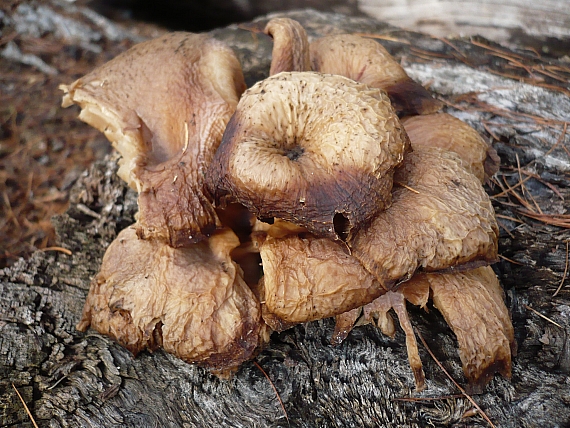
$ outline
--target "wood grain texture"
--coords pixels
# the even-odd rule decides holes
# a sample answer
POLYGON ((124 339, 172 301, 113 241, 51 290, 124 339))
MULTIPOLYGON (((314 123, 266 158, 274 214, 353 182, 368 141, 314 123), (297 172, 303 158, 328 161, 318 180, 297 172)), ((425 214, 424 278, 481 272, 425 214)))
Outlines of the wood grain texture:
MULTIPOLYGON (((187 364, 163 352, 143 353, 136 358, 112 341, 91 331, 81 335, 75 329, 91 279, 96 274, 105 249, 120 230, 131 223, 136 209, 136 195, 117 178, 115 158, 95 163, 74 185, 68 212, 55 219, 60 245, 73 251, 71 256, 56 252, 40 252, 0 272, 0 426, 32 426, 11 384, 17 387, 41 427, 195 427, 216 426, 239 427, 356 427, 487 426, 481 416, 462 417, 472 407, 441 372, 423 348, 419 348, 427 379, 427 390, 417 394, 407 360, 404 334, 399 329, 393 341, 371 326, 356 328, 342 345, 334 347, 328 343, 334 327, 332 320, 315 321, 272 336, 270 344, 257 358, 279 392, 289 418, 289 425, 268 381, 253 363, 245 363, 231 380, 220 380, 202 369, 187 364)), ((562 83, 549 89, 496 75, 506 70, 507 62, 465 40, 454 40, 454 47, 424 35, 404 32, 373 20, 306 11, 286 15, 302 22, 311 37, 345 31, 382 35, 384 46, 399 58, 414 79, 429 85, 449 106, 447 111, 466 121, 492 140, 502 159, 501 176, 513 187, 519 180, 517 163, 537 176, 526 181, 526 191, 546 213, 565 214, 570 196, 570 135, 563 134, 564 124, 570 120, 570 99, 562 83), (427 59, 413 53, 419 49, 434 53, 427 59)), ((498 427, 568 426, 570 419, 570 341, 570 302, 568 278, 556 299, 551 297, 563 278, 570 231, 522 216, 514 198, 495 198, 497 214, 518 219, 514 221, 501 217, 500 254, 517 263, 503 260, 494 267, 506 291, 507 305, 512 314, 518 348, 511 381, 497 376, 476 400, 498 427), (559 324, 561 329, 525 309, 527 304, 559 324)), ((410 307, 412 321, 452 376, 465 386, 455 338, 437 311, 430 305, 429 313, 410 307)), ((212 32, 237 50, 249 85, 268 74, 271 45, 269 38, 233 27, 212 32)), ((528 54, 519 60, 529 63, 538 61, 528 54)), ((488 190, 496 195, 502 190, 496 185, 488 190)))

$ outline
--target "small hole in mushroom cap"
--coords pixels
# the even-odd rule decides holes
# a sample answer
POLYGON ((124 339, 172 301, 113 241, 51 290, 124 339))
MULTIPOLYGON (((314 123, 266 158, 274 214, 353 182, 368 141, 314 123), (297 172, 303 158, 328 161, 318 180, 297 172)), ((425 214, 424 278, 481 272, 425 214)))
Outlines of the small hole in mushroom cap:
POLYGON ((336 213, 333 218, 333 222, 334 228, 336 234, 342 241, 346 242, 351 227, 350 220, 342 213, 336 213))
POLYGON ((290 160, 295 161, 304 153, 304 148, 300 146, 294 146, 294 147, 286 151, 285 154, 290 160))

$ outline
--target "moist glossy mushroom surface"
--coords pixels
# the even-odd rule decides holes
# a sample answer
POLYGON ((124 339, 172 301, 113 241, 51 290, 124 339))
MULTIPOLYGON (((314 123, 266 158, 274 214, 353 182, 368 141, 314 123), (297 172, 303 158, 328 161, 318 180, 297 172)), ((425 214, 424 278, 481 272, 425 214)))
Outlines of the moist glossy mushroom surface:
POLYGON ((229 229, 220 230, 208 240, 189 247, 176 249, 156 240, 142 240, 138 238, 134 229, 130 227, 121 232, 106 251, 99 274, 93 280, 78 329, 83 332, 90 326, 102 333, 112 337, 135 354, 146 348, 153 350, 160 346, 187 362, 197 363, 222 372, 235 369, 239 364, 251 358, 255 350, 264 339, 264 327, 260 320, 261 311, 258 301, 243 280, 241 269, 230 258, 230 251, 240 245, 237 236, 229 229))
POLYGON ((498 229, 491 201, 477 178, 462 167, 460 158, 454 153, 435 148, 419 147, 407 156, 402 166, 394 175, 395 186, 392 196, 392 205, 386 210, 379 213, 369 226, 358 233, 349 242, 352 254, 362 262, 366 269, 374 274, 378 280, 389 288, 400 281, 409 279, 417 269, 421 268, 426 271, 434 271, 451 268, 473 268, 477 263, 488 264, 496 261, 498 249, 498 229))
POLYGON ((208 184, 217 201, 236 200, 246 206, 258 217, 277 217, 305 227, 318 235, 336 239, 367 222, 390 203, 393 170, 402 160, 405 152, 409 147, 409 140, 383 91, 369 88, 344 77, 305 72, 301 73, 281 73, 260 82, 245 92, 227 128, 208 174, 208 184))
POLYGON ((70 85, 61 87, 66 92, 63 105, 79 104, 82 110, 79 118, 103 132, 122 156, 119 174, 130 186, 139 192, 139 214, 137 226, 139 235, 144 238, 157 237, 174 246, 182 246, 199 241, 210 234, 219 224, 216 214, 203 189, 203 176, 219 144, 226 125, 234 111, 245 84, 240 65, 232 51, 222 43, 203 35, 178 32, 139 44, 70 85))

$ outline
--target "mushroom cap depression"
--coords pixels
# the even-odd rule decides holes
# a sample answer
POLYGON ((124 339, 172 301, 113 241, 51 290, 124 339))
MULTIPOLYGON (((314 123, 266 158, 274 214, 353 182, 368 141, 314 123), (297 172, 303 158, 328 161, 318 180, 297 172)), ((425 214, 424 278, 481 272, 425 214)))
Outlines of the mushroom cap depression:
POLYGON ((137 45, 70 85, 61 87, 66 93, 63 100, 64 108, 76 102, 82 109, 79 118, 102 131, 121 154, 119 176, 139 192, 138 234, 142 237, 159 237, 175 247, 199 241, 210 234, 219 224, 216 214, 203 189, 203 176, 220 142, 224 129, 234 111, 245 85, 240 64, 230 48, 206 35, 177 32, 137 45))
POLYGON ((482 182, 498 171, 500 160, 496 152, 480 135, 476 130, 461 120, 447 113, 435 113, 425 115, 405 117, 401 121, 412 143, 412 147, 421 146, 437 147, 454 152, 462 159, 464 168, 473 174, 482 182))
POLYGON ((394 175, 395 184, 390 207, 376 216, 369 227, 361 229, 348 243, 354 256, 388 289, 400 281, 408 280, 419 267, 427 271, 435 271, 452 268, 471 268, 479 264, 488 264, 496 261, 498 252, 498 228, 490 199, 478 179, 463 168, 461 159, 454 153, 431 147, 416 147, 413 152, 408 154, 403 164, 394 175))
POLYGON ((442 108, 442 103, 432 97, 430 93, 422 86, 411 79, 404 70, 380 43, 374 40, 351 34, 329 35, 310 43, 311 64, 314 71, 342 75, 369 86, 386 90, 396 111, 406 114, 421 114, 432 113, 442 108))
POLYGON ((208 172, 208 185, 218 202, 235 199, 247 207, 260 218, 277 217, 304 227, 317 235, 337 239, 364 224, 390 203, 393 171, 409 148, 409 140, 384 92, 339 76, 302 72, 298 73, 281 73, 258 83, 245 92, 224 134, 223 140, 208 172))
POLYGON ((135 354, 146 348, 152 350, 161 346, 167 351, 188 362, 195 363, 220 371, 231 370, 252 357, 265 333, 260 318, 261 311, 258 301, 243 280, 241 270, 230 258, 230 251, 239 245, 239 238, 228 228, 220 230, 206 240, 186 248, 173 248, 158 240, 142 240, 138 238, 134 229, 130 227, 121 232, 106 251, 100 271, 92 282, 78 330, 85 331, 90 325, 96 330, 113 338, 135 354))

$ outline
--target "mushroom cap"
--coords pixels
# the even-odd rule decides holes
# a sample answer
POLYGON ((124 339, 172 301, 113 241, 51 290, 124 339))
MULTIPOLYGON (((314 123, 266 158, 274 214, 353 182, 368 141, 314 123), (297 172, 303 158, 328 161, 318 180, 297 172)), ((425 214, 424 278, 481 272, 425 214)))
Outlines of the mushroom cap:
POLYGON ((218 224, 216 213, 203 193, 203 176, 220 142, 224 130, 245 87, 240 64, 230 48, 206 35, 176 32, 137 45, 68 86, 61 86, 66 93, 63 100, 64 108, 76 102, 82 109, 79 118, 102 131, 121 154, 119 176, 140 193, 138 227, 140 237, 158 236, 176 247, 199 241, 212 232, 218 224))
POLYGON ((374 218, 369 227, 361 229, 348 243, 354 256, 388 288, 400 281, 408 280, 418 268, 428 271, 436 271, 450 268, 465 269, 496 261, 498 250, 498 228, 490 199, 477 178, 462 167, 461 159, 454 153, 431 147, 419 147, 407 155, 403 164, 394 175, 395 186, 392 195, 392 205, 374 218))
POLYGON ((458 272, 447 274, 420 274, 413 277, 406 285, 410 287, 422 287, 429 285, 435 307, 442 313, 446 321, 456 335, 459 345, 459 352, 465 374, 474 391, 480 391, 489 381, 496 371, 508 378, 511 374, 511 356, 515 349, 514 332, 508 310, 503 301, 503 291, 491 267, 487 266, 465 272, 458 272))
POLYGON ((309 233, 301 237, 295 234, 281 238, 267 237, 260 247, 264 273, 263 280, 263 319, 273 330, 281 331, 297 323, 312 321, 337 315, 370 302, 386 291, 362 266, 355 258, 345 253, 342 245, 325 238, 317 238, 309 233))
POLYGON ((139 240, 133 227, 122 230, 106 251, 99 274, 93 280, 78 329, 84 331, 90 325, 100 332, 110 336, 135 354, 146 348, 153 350, 161 346, 167 351, 188 362, 195 363, 217 370, 230 370, 252 357, 264 334, 260 317, 260 307, 258 301, 243 280, 241 269, 230 259, 229 252, 239 245, 239 238, 229 229, 221 229, 209 239, 185 248, 173 248, 158 240, 139 240))
POLYGON ((309 44, 306 32, 299 22, 288 18, 272 18, 265 27, 264 33, 272 37, 274 43, 272 53, 272 58, 270 70, 270 75, 274 75, 284 71, 309 71, 311 66, 310 63, 309 44))
POLYGON ((300 73, 281 73, 258 83, 245 92, 224 134, 223 140, 208 172, 208 185, 217 202, 235 199, 247 207, 260 218, 277 217, 297 224, 320 236, 339 239, 339 235, 361 226, 390 203, 393 170, 402 161, 404 153, 409 147, 409 141, 385 93, 340 76, 304 72, 300 73), (335 231, 335 223, 343 229, 335 231))
POLYGON ((442 103, 432 97, 428 91, 409 77, 405 71, 380 43, 374 40, 351 34, 327 35, 310 43, 310 51, 312 70, 321 72, 342 75, 372 87, 384 89, 389 95, 396 110, 408 114, 419 114, 432 113, 442 108, 442 103))
POLYGON ((458 154, 462 161, 463 166, 472 173, 482 182, 497 172, 500 161, 496 152, 481 136, 476 130, 461 120, 447 113, 436 113, 424 115, 406 117, 401 120, 414 148, 420 146, 438 147, 458 154))

